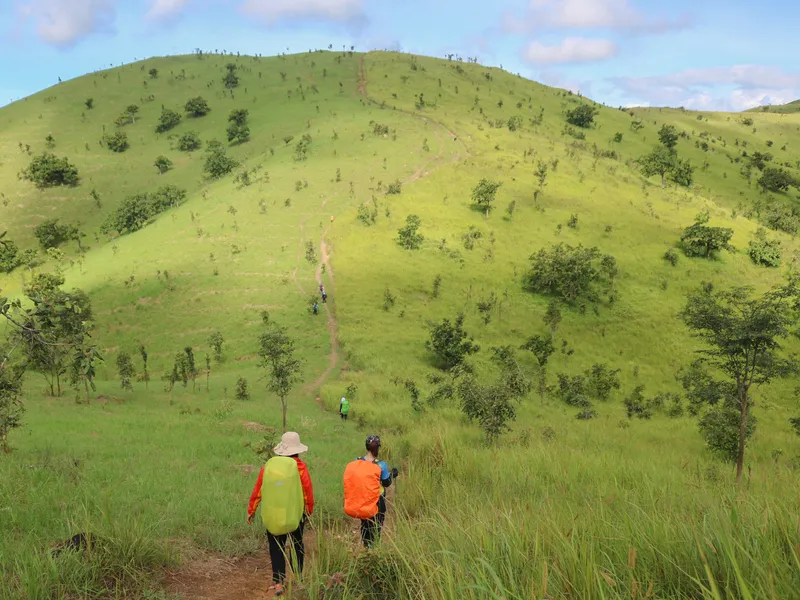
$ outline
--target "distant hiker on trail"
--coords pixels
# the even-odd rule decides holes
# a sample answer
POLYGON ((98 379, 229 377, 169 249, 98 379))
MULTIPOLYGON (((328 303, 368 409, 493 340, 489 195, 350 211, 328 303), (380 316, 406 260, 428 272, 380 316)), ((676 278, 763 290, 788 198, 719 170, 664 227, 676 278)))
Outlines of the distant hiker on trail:
POLYGON ((314 501, 312 482, 305 464, 298 456, 309 448, 302 444, 297 432, 287 432, 282 435, 281 442, 274 448, 275 456, 267 461, 260 471, 248 505, 248 524, 252 524, 257 509, 261 504, 261 516, 267 531, 270 557, 273 573, 273 584, 270 588, 278 596, 283 595, 286 575, 286 543, 289 538, 291 548, 289 554, 294 556, 292 564, 296 558, 296 576, 302 572, 304 563, 304 551, 303 532, 308 517, 313 513, 314 501))
POLYGON ((342 397, 340 403, 340 408, 339 412, 342 420, 347 420, 347 416, 350 408, 350 404, 348 400, 344 397, 342 397))
POLYGON ((315 301, 312 307, 312 310, 314 315, 318 315, 319 307, 318 303, 315 301))
POLYGON ((368 548, 372 546, 375 540, 380 537, 386 511, 385 492, 399 474, 395 467, 390 471, 385 462, 378 459, 381 442, 379 436, 372 435, 366 439, 367 454, 354 460, 347 465, 344 475, 344 510, 347 515, 361 520, 361 537, 363 545, 368 548))
POLYGON ((322 294, 322 299, 323 303, 327 304, 327 294, 323 289, 322 294))
POLYGON ((322 284, 319 285, 319 290, 320 294, 324 294, 324 285, 322 284))

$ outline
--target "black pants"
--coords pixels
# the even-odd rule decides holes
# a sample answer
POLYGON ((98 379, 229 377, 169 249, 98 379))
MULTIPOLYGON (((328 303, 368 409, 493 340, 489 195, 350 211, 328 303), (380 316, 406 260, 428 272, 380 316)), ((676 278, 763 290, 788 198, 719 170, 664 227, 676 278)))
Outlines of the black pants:
POLYGON ((280 535, 275 536, 267 531, 270 557, 273 573, 273 583, 281 583, 285 580, 286 572, 286 564, 287 556, 291 559, 291 552, 293 549, 297 562, 298 574, 302 572, 304 563, 304 550, 303 533, 306 520, 305 516, 301 521, 298 529, 288 534, 280 535), (287 539, 290 541, 289 550, 285 550, 287 539))
POLYGON ((347 414, 343 413, 340 413, 341 419, 346 421, 347 419, 347 414))
POLYGON ((385 496, 381 495, 378 502, 378 512, 376 516, 371 519, 361 520, 361 536, 362 542, 365 547, 371 547, 376 539, 380 537, 385 517, 386 509, 385 496))

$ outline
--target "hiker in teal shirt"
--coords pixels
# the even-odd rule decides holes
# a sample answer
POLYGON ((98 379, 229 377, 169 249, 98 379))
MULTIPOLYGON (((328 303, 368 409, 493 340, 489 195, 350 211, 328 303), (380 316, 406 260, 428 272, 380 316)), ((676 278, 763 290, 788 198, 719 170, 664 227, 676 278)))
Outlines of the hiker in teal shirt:
POLYGON ((340 403, 340 408, 339 412, 340 412, 341 419, 346 421, 348 413, 349 413, 350 405, 349 401, 344 397, 342 397, 340 403))

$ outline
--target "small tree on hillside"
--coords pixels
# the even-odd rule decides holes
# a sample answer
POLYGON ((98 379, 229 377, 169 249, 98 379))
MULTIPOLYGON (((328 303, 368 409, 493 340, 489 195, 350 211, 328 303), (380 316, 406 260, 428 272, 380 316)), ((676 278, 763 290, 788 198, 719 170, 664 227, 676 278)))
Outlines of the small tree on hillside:
POLYGON ((61 224, 58 219, 47 219, 34 228, 34 235, 38 240, 41 246, 44 250, 57 247, 74 237, 75 232, 77 232, 77 227, 71 225, 61 224))
POLYGON ((53 153, 45 152, 40 155, 33 158, 29 166, 20 173, 22 179, 34 182, 37 188, 44 188, 64 185, 73 186, 78 184, 79 180, 78 170, 74 165, 70 164, 67 158, 57 158, 53 153))
POLYGON ((294 342, 285 329, 272 322, 265 315, 264 320, 268 330, 260 336, 259 343, 259 355, 261 359, 261 365, 266 371, 268 381, 268 390, 276 394, 281 400, 283 433, 287 431, 287 401, 289 393, 296 382, 300 380, 301 362, 293 356, 295 351, 294 342))
POLYGON ((184 351, 186 358, 186 374, 188 378, 192 380, 193 386, 193 391, 197 390, 196 389, 196 379, 198 372, 192 347, 184 347, 184 351))
POLYGON ((180 123, 181 115, 175 111, 164 107, 159 118, 159 122, 156 128, 156 133, 163 133, 172 129, 180 123))
POLYGON ((436 360, 443 369, 450 370, 457 366, 462 364, 466 357, 479 351, 479 346, 475 344, 473 338, 468 335, 463 326, 465 317, 461 312, 452 324, 449 319, 445 319, 439 324, 429 324, 430 339, 424 344, 427 350, 435 355, 436 360))
POLYGON ((133 104, 128 106, 125 110, 125 112, 129 117, 132 123, 135 124, 135 119, 140 109, 137 105, 133 104))
POLYGON ((87 110, 92 110, 94 107, 94 99, 92 98, 87 98, 84 102, 84 104, 87 110))
POLYGON ((103 137, 103 141, 107 148, 113 152, 117 153, 121 153, 127 150, 130 145, 128 139, 127 133, 120 131, 118 131, 111 135, 107 134, 103 137))
POLYGON ((208 343, 212 348, 214 352, 214 356, 217 363, 221 363, 223 358, 222 353, 223 346, 224 342, 224 338, 220 331, 215 331, 210 335, 208 339, 208 343))
POLYGON ((588 104, 581 104, 573 109, 566 112, 566 120, 572 125, 583 128, 589 128, 593 124, 595 115, 600 111, 597 108, 588 104))
POLYGON ((398 230, 397 243, 402 247, 409 250, 418 249, 424 240, 424 237, 417 232, 421 224, 420 218, 416 215, 407 215, 406 221, 406 225, 398 230))
POLYGON ((703 257, 707 259, 711 258, 713 254, 723 249, 730 251, 735 250, 729 243, 733 235, 733 229, 707 226, 709 218, 707 212, 698 216, 695 223, 685 229, 681 237, 681 244, 686 255, 692 257, 703 257))
POLYGON ((151 79, 155 79, 157 78, 159 73, 157 68, 151 68, 148 72, 149 75, 151 79))
POLYGON ((759 186, 763 191, 777 192, 787 192, 790 186, 800 186, 800 183, 788 172, 783 169, 771 167, 766 167, 758 181, 759 186))
POLYGON ((202 145, 199 135, 192 130, 181 135, 178 139, 177 146, 180 151, 191 152, 200 149, 202 145))
POLYGON ((249 140, 250 130, 248 123, 248 110, 244 109, 238 109, 232 111, 228 117, 229 123, 227 130, 228 142, 242 143, 249 140))
MULTIPOLYGON (((9 434, 15 429, 22 427, 22 418, 25 410, 22 401, 22 381, 24 374, 24 369, 20 367, 14 368, 7 364, 8 357, 6 355, 0 365, 0 450, 7 454, 11 451, 8 439, 9 434)), ((3 301, 2 307, 8 306, 3 301)))
POLYGON ((501 182, 492 181, 484 178, 473 188, 471 196, 473 202, 478 209, 484 212, 487 219, 492 208, 498 189, 502 186, 501 182))
POLYGON ((677 130, 674 125, 668 125, 664 124, 661 128, 658 133, 659 140, 664 147, 671 151, 674 151, 679 137, 677 130))
MULTIPOLYGON (((735 457, 737 468, 737 483, 741 481, 748 431, 756 426, 750 415, 753 390, 777 378, 786 376, 797 371, 796 359, 782 357, 780 341, 788 336, 795 322, 798 291, 795 283, 786 286, 774 289, 760 297, 753 297, 751 288, 739 287, 716 293, 706 287, 689 295, 681 315, 685 323, 706 346, 701 352, 700 366, 707 365, 728 378, 728 382, 718 381, 709 376, 705 388, 716 392, 709 397, 712 419, 706 422, 705 434, 707 442, 732 426, 738 431, 735 457)), ((693 400, 700 403, 703 398, 695 396, 693 400)))
POLYGON ((665 187, 666 176, 674 167, 676 163, 676 157, 667 147, 661 146, 657 146, 648 154, 639 158, 636 162, 639 164, 642 174, 646 177, 651 177, 657 175, 661 176, 661 182, 662 188, 665 187))
POLYGON ((119 353, 116 360, 116 364, 122 389, 132 391, 133 387, 132 382, 135 377, 136 373, 134 365, 130 355, 124 351, 119 353))
POLYGON ((1 273, 11 273, 15 268, 21 264, 21 258, 18 247, 13 241, 1 239, 5 234, 4 232, 0 237, 0 274, 1 273))
POLYGON ((143 365, 143 378, 146 388, 146 392, 148 389, 149 380, 148 361, 148 354, 144 345, 139 345, 139 351, 143 365))
POLYGON ((206 115, 211 111, 207 101, 203 97, 199 96, 198 97, 192 98, 187 101, 184 107, 185 112, 189 114, 191 117, 198 118, 206 115))
POLYGON ((551 337, 554 337, 562 318, 561 311, 557 300, 551 300, 548 304, 546 311, 542 318, 543 323, 549 328, 551 337))
POLYGON ((154 162, 154 166, 159 170, 159 174, 163 174, 172 168, 173 162, 169 158, 164 155, 159 155, 154 162))
POLYGON ((230 173, 240 163, 228 156, 221 142, 217 140, 210 140, 207 145, 207 152, 204 165, 204 170, 211 178, 218 178, 230 173))
POLYGON ((597 248, 587 248, 580 245, 574 247, 562 243, 543 250, 531 256, 531 270, 525 275, 524 286, 529 292, 550 294, 571 304, 579 304, 599 301, 599 293, 596 287, 608 277, 601 265, 604 259, 597 248))

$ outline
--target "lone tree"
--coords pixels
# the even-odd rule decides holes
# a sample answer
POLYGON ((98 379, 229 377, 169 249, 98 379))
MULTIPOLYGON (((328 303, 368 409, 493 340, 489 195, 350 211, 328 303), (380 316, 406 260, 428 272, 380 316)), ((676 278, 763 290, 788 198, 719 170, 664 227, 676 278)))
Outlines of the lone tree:
POLYGON ((156 79, 158 76, 158 69, 154 68, 151 68, 148 72, 149 75, 151 79, 156 79))
POLYGON ((227 71, 223 77, 223 83, 227 89, 233 89, 239 85, 239 78, 236 73, 237 65, 233 63, 229 63, 225 66, 227 71))
POLYGON ((262 317, 268 330, 260 336, 258 354, 261 359, 261 366, 266 370, 268 381, 268 390, 276 394, 281 400, 283 433, 287 431, 287 398, 294 384, 300 380, 301 361, 294 357, 294 342, 285 329, 270 321, 268 315, 264 314, 262 317))
POLYGON ((234 159, 228 156, 222 143, 217 140, 210 140, 207 144, 207 152, 204 164, 204 170, 211 178, 218 178, 230 173, 239 163, 234 159))
POLYGON ((206 115, 211 111, 207 101, 203 97, 199 96, 198 97, 192 98, 187 101, 184 107, 185 112, 189 114, 191 117, 198 118, 206 115))
POLYGON ((236 109, 231 112, 228 118, 229 124, 227 130, 227 137, 229 142, 242 143, 248 141, 250 136, 250 129, 248 123, 248 117, 249 113, 247 109, 236 109))
POLYGON ((213 348, 215 360, 219 363, 221 363, 223 359, 222 352, 224 342, 224 338, 220 331, 216 331, 209 335, 208 344, 213 348))
POLYGON ((164 155, 159 155, 154 162, 154 166, 159 170, 159 174, 163 174, 172 168, 173 162, 169 158, 164 155))
POLYGON ((658 133, 659 140, 664 147, 671 151, 674 151, 678 141, 679 135, 675 126, 666 124, 661 127, 658 133))
POLYGON ((84 102, 85 107, 89 110, 92 110, 94 107, 94 99, 92 98, 87 98, 84 102))
POLYGON ((766 167, 758 181, 759 186, 763 191, 778 192, 787 192, 790 186, 800 186, 800 182, 794 179, 792 175, 783 169, 771 167, 766 167))
POLYGON ((50 152, 45 152, 40 155, 33 158, 29 166, 19 174, 22 179, 34 182, 37 188, 45 188, 64 185, 73 186, 78 184, 79 180, 78 169, 68 161, 67 157, 59 158, 50 152))
POLYGON ((588 128, 592 126, 595 116, 599 111, 597 108, 588 104, 581 104, 573 109, 566 112, 566 120, 572 125, 583 128, 588 128))
POLYGON ((163 108, 159 119, 159 123, 156 128, 156 133, 162 133, 171 130, 180 123, 181 118, 180 114, 173 110, 165 108, 163 108))
POLYGON ((799 290, 794 282, 757 297, 752 297, 752 288, 736 287, 728 291, 715 292, 707 286, 689 295, 681 315, 685 323, 705 345, 698 366, 708 366, 727 377, 728 381, 718 381, 708 374, 704 388, 713 392, 689 397, 696 403, 711 404, 711 420, 706 419, 706 439, 708 444, 733 426, 737 432, 735 457, 737 484, 741 481, 748 431, 755 429, 755 421, 751 418, 752 394, 761 385, 796 372, 798 365, 794 358, 782 357, 780 341, 789 335, 791 326, 796 322, 796 304, 799 290))
POLYGON ((661 176, 661 183, 663 189, 665 187, 666 175, 674 168, 676 161, 676 157, 667 147, 661 146, 656 146, 650 153, 641 157, 636 161, 639 165, 643 175, 648 178, 657 175, 661 176))
POLYGON ((409 250, 418 249, 421 245, 424 239, 422 235, 417 232, 421 224, 421 219, 416 215, 407 215, 406 221, 406 225, 398 230, 397 243, 402 247, 409 250))
POLYGON ((485 215, 488 219, 489 214, 492 209, 498 189, 502 186, 501 182, 492 181, 482 178, 472 191, 471 198, 477 208, 485 213, 485 215))
POLYGON ((178 139, 177 146, 180 151, 191 152, 200 149, 202 145, 200 138, 197 132, 193 131, 189 131, 181 135, 178 139))
POLYGON ((103 137, 103 141, 109 150, 116 153, 121 153, 127 150, 130 145, 128 139, 127 133, 119 131, 111 135, 107 134, 103 137))
POLYGON ((116 364, 122 389, 129 391, 133 390, 132 382, 135 377, 136 373, 134 365, 130 355, 124 351, 119 353, 116 360, 116 364))
POLYGON ((143 379, 145 383, 146 389, 147 391, 149 386, 148 358, 148 354, 145 346, 143 344, 139 346, 139 352, 142 359, 143 367, 143 379))
POLYGON ((573 305, 587 302, 598 302, 600 297, 598 286, 602 283, 606 283, 610 291, 612 274, 605 266, 615 264, 610 255, 602 255, 596 247, 587 248, 579 244, 575 247, 561 243, 548 249, 543 249, 531 256, 531 270, 525 275, 523 285, 529 292, 548 294, 573 305))
POLYGON ((707 226, 709 218, 708 213, 701 213, 693 225, 685 229, 681 237, 681 242, 685 255, 692 257, 703 257, 707 259, 711 258, 713 254, 723 249, 733 251, 733 247, 729 243, 733 235, 733 229, 707 226))
POLYGON ((464 314, 460 313, 452 324, 449 319, 444 319, 440 324, 429 324, 430 338, 425 344, 426 349, 434 355, 438 364, 446 370, 450 370, 457 366, 462 364, 466 357, 479 351, 480 347, 475 344, 473 340, 464 329, 464 314))

